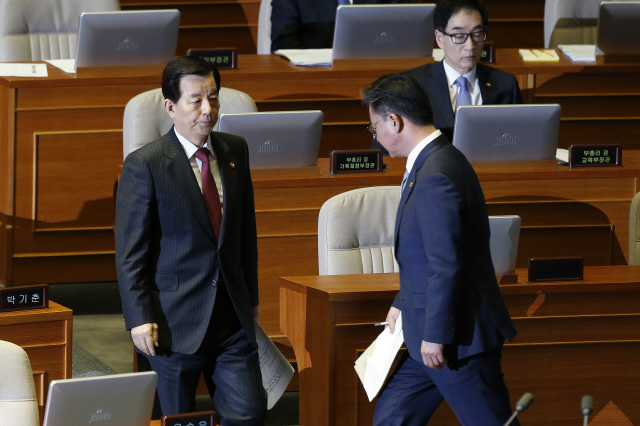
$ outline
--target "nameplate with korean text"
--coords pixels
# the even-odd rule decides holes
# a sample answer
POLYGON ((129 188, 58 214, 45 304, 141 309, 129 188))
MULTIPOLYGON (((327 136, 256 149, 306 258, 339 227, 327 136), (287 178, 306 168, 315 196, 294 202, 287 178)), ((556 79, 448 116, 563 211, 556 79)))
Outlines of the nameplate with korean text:
POLYGON ((622 166, 622 146, 619 144, 603 144, 601 145, 571 145, 569 148, 569 165, 571 168, 578 167, 592 167, 615 166, 622 166))
POLYGON ((0 313, 6 312, 41 309, 48 308, 48 284, 38 284, 40 285, 19 286, 15 286, 0 288, 0 313))
POLYGON ((363 173, 379 173, 383 172, 382 150, 371 149, 369 150, 335 150, 330 152, 330 170, 332 174, 363 173))

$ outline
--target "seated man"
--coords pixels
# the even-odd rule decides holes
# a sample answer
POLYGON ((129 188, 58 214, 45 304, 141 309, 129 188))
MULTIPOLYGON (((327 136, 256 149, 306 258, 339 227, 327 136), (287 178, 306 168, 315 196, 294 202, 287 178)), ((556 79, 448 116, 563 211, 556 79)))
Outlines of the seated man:
MULTIPOLYGON (((434 13, 435 38, 438 45, 444 52, 444 60, 438 63, 430 63, 405 72, 417 80, 427 91, 433 111, 434 127, 443 130, 451 140, 456 108, 461 105, 523 104, 521 92, 516 79, 513 75, 479 63, 486 35, 487 12, 481 0, 439 0, 434 13)), ((375 139, 372 148, 380 149, 380 145, 375 139)))
POLYGON ((273 0, 271 20, 272 24, 271 33, 272 44, 270 51, 274 52, 279 49, 299 49, 332 48, 337 5, 365 4, 402 3, 402 0, 273 0))

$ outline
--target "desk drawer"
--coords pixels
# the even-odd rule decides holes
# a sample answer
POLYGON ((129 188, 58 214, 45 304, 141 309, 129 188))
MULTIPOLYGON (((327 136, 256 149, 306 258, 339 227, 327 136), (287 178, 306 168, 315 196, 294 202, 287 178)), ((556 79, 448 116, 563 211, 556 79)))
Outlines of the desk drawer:
POLYGON ((28 323, 0 326, 0 340, 11 342, 22 347, 29 346, 39 346, 55 344, 64 344, 66 341, 66 321, 52 321, 50 322, 44 322, 28 323))

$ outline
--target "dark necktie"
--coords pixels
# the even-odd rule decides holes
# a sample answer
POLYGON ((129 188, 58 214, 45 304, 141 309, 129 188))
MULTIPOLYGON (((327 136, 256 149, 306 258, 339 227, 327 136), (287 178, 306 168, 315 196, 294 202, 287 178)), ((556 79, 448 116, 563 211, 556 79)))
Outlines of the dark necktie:
POLYGON ((220 231, 222 219, 222 210, 219 195, 216 184, 210 169, 209 158, 209 150, 206 148, 201 148, 196 151, 195 156, 202 162, 201 175, 202 189, 203 195, 216 238, 218 240, 220 231))
POLYGON ((403 177, 403 179, 401 185, 401 192, 404 191, 404 188, 409 175, 409 171, 407 170, 405 170, 403 177))

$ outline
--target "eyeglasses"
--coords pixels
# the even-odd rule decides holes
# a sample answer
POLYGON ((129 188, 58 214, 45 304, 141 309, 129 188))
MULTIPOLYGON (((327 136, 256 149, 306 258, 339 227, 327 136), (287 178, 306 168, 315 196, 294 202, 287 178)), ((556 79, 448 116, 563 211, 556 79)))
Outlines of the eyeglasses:
POLYGON ((376 127, 378 123, 386 118, 388 116, 384 116, 386 117, 383 117, 374 124, 372 125, 367 126, 367 130, 373 135, 375 136, 377 135, 376 131, 376 127))
POLYGON ((485 40, 487 35, 486 30, 478 30, 480 31, 475 31, 471 33, 463 33, 449 34, 443 31, 439 31, 443 34, 451 37, 452 43, 457 44, 464 44, 467 40, 470 35, 472 40, 475 44, 481 42, 485 40))

